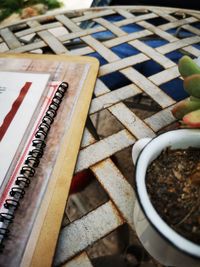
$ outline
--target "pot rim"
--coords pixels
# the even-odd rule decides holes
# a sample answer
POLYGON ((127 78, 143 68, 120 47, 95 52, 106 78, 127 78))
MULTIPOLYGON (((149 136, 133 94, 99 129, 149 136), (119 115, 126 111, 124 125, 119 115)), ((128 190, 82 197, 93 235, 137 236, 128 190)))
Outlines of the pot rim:
MULTIPOLYGON (((135 170, 136 190, 137 199, 145 215, 149 222, 158 233, 165 239, 175 247, 187 254, 193 257, 200 259, 200 246, 187 239, 172 229, 160 216, 155 209, 149 198, 146 187, 146 169, 142 166, 145 159, 146 152, 151 153, 152 149, 151 149, 154 145, 158 144, 158 141, 164 139, 162 138, 167 138, 171 135, 176 134, 178 139, 180 139, 180 135, 190 134, 193 137, 199 139, 199 145, 200 143, 200 130, 192 129, 178 129, 163 133, 155 137, 151 140, 149 142, 141 151, 137 159, 135 166, 135 170), (141 179, 141 166, 143 174, 141 179)), ((162 150, 165 148, 163 146, 162 150)))

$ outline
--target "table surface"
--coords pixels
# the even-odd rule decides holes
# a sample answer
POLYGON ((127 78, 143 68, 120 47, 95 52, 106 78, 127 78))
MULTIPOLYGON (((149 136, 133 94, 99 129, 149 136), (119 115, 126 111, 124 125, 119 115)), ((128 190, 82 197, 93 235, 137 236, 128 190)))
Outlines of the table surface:
POLYGON ((145 137, 153 137, 167 127, 173 124, 175 120, 171 113, 171 109, 177 100, 161 90, 162 86, 172 81, 180 80, 176 62, 168 56, 177 50, 180 56, 186 54, 196 57, 200 55, 200 28, 198 23, 200 19, 200 12, 189 10, 156 7, 126 6, 124 7, 109 7, 58 13, 46 16, 42 16, 23 21, 0 29, 0 52, 7 52, 22 53, 26 52, 75 55, 87 55, 96 52, 105 62, 101 65, 88 117, 89 116, 95 124, 100 140, 86 128, 84 134, 75 172, 90 169, 108 196, 108 201, 96 207, 90 212, 66 225, 61 229, 55 260, 56 264, 70 267, 75 266, 93 266, 85 250, 90 246, 125 223, 134 231, 133 218, 133 212, 135 197, 135 193, 126 176, 126 171, 122 172, 119 166, 125 164, 124 162, 115 162, 114 156, 127 149, 131 158, 130 149, 137 139, 145 137), (142 74, 134 65, 146 62, 150 60, 162 66, 159 70, 147 77, 142 74), (127 84, 121 87, 116 85, 114 89, 109 87, 103 78, 110 76, 113 72, 126 78, 127 84), (124 57, 117 54, 114 48, 125 43, 130 48, 137 49, 139 53, 124 57), (106 122, 105 115, 101 115, 105 110, 112 119, 107 122, 120 125, 117 129, 111 127, 106 136, 101 135, 101 128, 106 122), (143 40, 155 37, 164 41, 163 45, 153 47, 143 40), (136 24, 137 29, 132 32, 126 32, 126 25, 136 24), (112 33, 112 37, 102 38, 99 34, 106 31, 112 33), (108 20, 116 15, 120 18, 116 20, 108 20), (182 29, 189 35, 181 35, 182 29))

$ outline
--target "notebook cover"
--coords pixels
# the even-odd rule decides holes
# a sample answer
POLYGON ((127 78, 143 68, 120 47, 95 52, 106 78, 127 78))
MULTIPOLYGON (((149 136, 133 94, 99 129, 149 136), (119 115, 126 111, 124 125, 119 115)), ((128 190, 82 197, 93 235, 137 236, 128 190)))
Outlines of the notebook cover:
POLYGON ((45 152, 37 169, 35 177, 32 182, 20 204, 20 206, 15 215, 14 223, 10 226, 10 234, 8 239, 5 243, 5 248, 2 254, 0 254, 0 266, 51 266, 58 236, 67 199, 71 181, 77 157, 85 123, 99 67, 98 61, 94 58, 59 55, 42 55, 20 54, 22 55, 1 54, 0 59, 5 57, 9 61, 13 59, 19 59, 11 64, 0 66, 0 70, 11 70, 39 72, 47 72, 54 76, 54 80, 66 81, 69 85, 68 91, 63 99, 54 122, 49 132, 46 144, 45 152))

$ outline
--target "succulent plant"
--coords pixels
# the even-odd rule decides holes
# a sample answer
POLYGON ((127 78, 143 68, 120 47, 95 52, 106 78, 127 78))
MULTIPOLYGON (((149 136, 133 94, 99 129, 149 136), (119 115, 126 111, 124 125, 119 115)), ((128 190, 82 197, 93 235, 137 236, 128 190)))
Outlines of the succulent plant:
POLYGON ((185 91, 189 94, 190 98, 183 100, 176 104, 172 110, 173 115, 178 119, 181 120, 182 124, 189 128, 200 128, 200 67, 197 62, 193 60, 188 56, 183 56, 179 61, 178 67, 179 71, 182 76, 184 80, 183 83, 185 91))

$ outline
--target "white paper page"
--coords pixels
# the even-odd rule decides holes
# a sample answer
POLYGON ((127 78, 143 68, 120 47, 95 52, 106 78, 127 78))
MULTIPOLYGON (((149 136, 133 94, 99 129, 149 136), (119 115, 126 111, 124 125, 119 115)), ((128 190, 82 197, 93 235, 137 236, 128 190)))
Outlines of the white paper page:
POLYGON ((0 157, 1 161, 0 166, 0 188, 2 184, 11 163, 26 131, 27 127, 40 100, 45 89, 50 76, 50 74, 29 73, 15 72, 0 72, 0 157))
MULTIPOLYGON (((34 148, 32 144, 32 140, 34 139, 35 134, 38 129, 38 127, 42 121, 42 120, 45 115, 45 114, 49 107, 50 102, 51 102, 56 91, 61 82, 56 81, 58 82, 53 82, 49 83, 48 87, 48 91, 47 94, 42 102, 42 106, 41 106, 39 114, 38 114, 33 126, 32 125, 31 130, 20 154, 18 158, 17 159, 17 163, 14 168, 10 176, 9 175, 9 180, 4 189, 2 194, 0 194, 0 212, 7 212, 6 208, 4 206, 5 200, 9 198, 9 199, 13 198, 9 193, 12 187, 19 187, 15 184, 16 178, 20 175, 20 171, 23 165, 25 160, 28 156, 29 151, 32 151, 34 148)), ((1 226, 1 221, 0 224, 0 228, 3 224, 1 226)))

